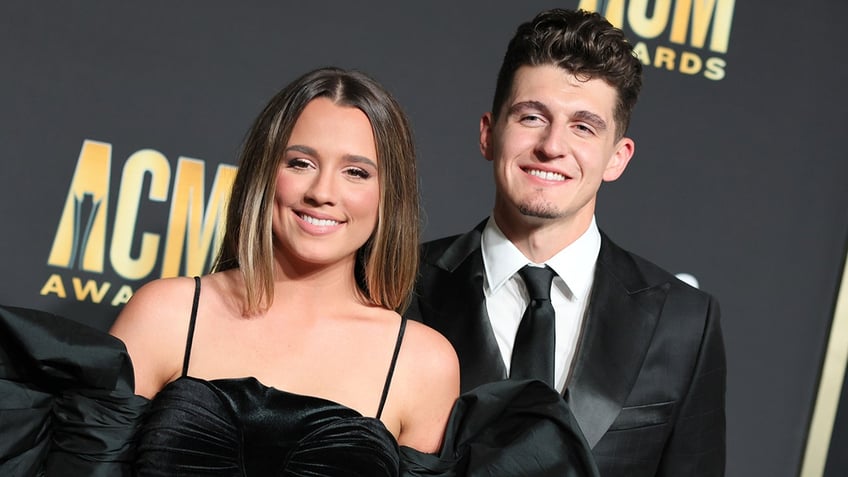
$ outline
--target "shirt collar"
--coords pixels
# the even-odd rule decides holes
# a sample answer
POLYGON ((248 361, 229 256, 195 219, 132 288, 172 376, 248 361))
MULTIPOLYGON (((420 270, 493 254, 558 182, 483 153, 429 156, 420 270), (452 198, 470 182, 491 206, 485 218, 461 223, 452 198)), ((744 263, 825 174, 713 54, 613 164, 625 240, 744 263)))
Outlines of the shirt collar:
MULTIPOLYGON (((549 265, 565 283, 575 297, 586 299, 593 280, 595 266, 600 249, 601 237, 594 217, 585 232, 573 242, 546 261, 544 265, 549 265)), ((487 283, 490 293, 496 292, 519 270, 530 262, 506 237, 495 222, 493 217, 489 217, 480 241, 487 283)))

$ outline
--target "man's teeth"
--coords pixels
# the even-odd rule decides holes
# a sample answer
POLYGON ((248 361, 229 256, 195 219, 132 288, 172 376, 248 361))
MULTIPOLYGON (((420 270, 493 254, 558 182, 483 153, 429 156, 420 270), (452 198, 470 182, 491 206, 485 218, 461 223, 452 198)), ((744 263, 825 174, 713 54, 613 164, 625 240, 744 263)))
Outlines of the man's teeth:
POLYGON ((530 169, 528 172, 529 174, 546 180, 559 181, 565 181, 565 176, 561 174, 553 172, 542 171, 538 170, 530 169))
POLYGON ((318 226, 332 226, 340 224, 338 221, 326 219, 320 219, 312 217, 304 214, 300 216, 302 219, 311 224, 318 226))

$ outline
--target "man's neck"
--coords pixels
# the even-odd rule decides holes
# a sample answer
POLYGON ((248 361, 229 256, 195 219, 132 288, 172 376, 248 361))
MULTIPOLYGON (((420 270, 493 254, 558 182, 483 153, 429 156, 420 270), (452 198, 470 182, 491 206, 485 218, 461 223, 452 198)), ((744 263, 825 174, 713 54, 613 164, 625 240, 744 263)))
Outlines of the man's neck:
POLYGON ((504 234, 516 247, 526 257, 534 263, 543 263, 571 244, 587 231, 592 220, 593 214, 586 217, 572 217, 556 219, 543 219, 528 217, 523 217, 519 220, 505 220, 496 213, 493 215, 495 222, 504 234))

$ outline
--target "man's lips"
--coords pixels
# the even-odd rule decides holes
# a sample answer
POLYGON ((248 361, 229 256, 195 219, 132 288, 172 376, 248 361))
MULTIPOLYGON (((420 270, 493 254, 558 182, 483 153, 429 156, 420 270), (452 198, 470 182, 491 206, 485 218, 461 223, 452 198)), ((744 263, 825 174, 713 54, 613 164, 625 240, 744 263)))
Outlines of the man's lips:
POLYGON ((569 179, 569 177, 557 172, 543 170, 526 167, 521 169, 526 173, 533 176, 544 180, 561 182, 569 179))

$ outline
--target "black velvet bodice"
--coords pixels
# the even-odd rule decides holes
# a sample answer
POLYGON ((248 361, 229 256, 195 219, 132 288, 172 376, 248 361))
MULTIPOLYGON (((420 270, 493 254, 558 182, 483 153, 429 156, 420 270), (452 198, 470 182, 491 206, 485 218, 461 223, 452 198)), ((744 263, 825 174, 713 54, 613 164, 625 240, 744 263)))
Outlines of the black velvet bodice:
POLYGON ((289 393, 265 386, 253 378, 205 380, 182 376, 162 390, 152 402, 146 419, 139 432, 136 471, 139 476, 196 476, 205 475, 228 476, 396 476, 398 472, 398 447, 393 436, 377 418, 363 416, 353 409, 325 399, 289 393))

